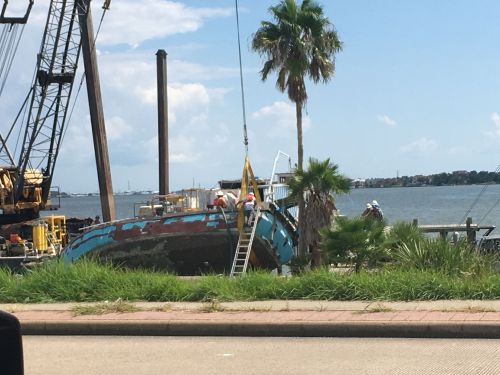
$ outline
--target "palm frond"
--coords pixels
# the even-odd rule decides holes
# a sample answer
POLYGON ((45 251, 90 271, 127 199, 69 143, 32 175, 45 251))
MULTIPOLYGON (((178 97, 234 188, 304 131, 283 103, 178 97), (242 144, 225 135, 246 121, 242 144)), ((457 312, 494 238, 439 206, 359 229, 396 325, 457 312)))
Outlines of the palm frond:
POLYGON ((313 0, 303 0, 299 6, 295 0, 282 0, 275 6, 270 7, 269 11, 275 22, 263 21, 257 32, 253 35, 252 44, 252 49, 267 59, 261 72, 262 79, 266 80, 271 72, 276 72, 278 76, 276 86, 281 92, 286 90, 290 100, 302 106, 307 103, 307 93, 305 81, 306 76, 316 83, 320 81, 327 82, 333 76, 335 68, 335 54, 340 51, 342 46, 335 29, 329 20, 324 14, 322 6, 313 0))

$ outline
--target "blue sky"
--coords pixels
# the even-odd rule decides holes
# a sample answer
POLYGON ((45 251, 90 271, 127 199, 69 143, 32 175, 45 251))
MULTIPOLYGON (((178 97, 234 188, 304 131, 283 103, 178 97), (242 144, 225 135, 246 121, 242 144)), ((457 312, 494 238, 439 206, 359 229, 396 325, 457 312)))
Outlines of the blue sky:
MULTIPOLYGON (((345 175, 354 178, 389 177, 399 175, 429 174, 457 170, 495 170, 500 161, 500 53, 498 47, 500 2, 491 0, 398 1, 394 0, 330 0, 321 2, 344 44, 344 50, 338 54, 335 78, 327 85, 308 84, 309 101, 306 110, 304 144, 306 157, 331 158, 345 175)), ((240 177, 244 156, 234 0, 191 1, 141 0, 114 0, 106 17, 97 44, 114 190, 157 189, 157 132, 155 54, 160 47, 168 52, 171 171, 171 190, 197 185, 212 187, 221 179, 240 177)), ((274 76, 264 84, 258 75, 263 60, 249 49, 251 37, 262 20, 270 20, 268 8, 277 1, 259 0, 253 1, 239 0, 250 155, 255 174, 268 178, 278 149, 290 155, 296 163, 296 142, 294 108, 285 96, 275 89, 274 76)), ((57 164, 54 183, 71 192, 98 191, 86 94, 83 88, 57 164)), ((47 10, 47 3, 37 0, 4 94, 0 99, 0 109, 10 123, 28 90, 47 10)), ((102 2, 93 0, 96 25, 102 2)), ((278 169, 285 170, 288 164, 282 160, 278 169)), ((24 8, 23 2, 16 2, 15 7, 24 8)))

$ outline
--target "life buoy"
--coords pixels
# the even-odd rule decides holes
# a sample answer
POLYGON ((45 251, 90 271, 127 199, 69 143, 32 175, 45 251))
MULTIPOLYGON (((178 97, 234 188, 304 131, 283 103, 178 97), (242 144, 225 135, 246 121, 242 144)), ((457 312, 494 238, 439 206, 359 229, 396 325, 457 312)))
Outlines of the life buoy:
POLYGON ((23 187, 23 193, 22 191, 23 198, 27 199, 29 196, 29 190, 26 186, 24 189, 23 187))

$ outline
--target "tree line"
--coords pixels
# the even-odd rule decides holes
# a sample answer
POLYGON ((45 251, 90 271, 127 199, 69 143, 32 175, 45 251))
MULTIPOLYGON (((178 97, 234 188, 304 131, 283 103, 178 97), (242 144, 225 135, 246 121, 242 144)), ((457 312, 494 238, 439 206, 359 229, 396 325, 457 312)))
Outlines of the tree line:
POLYGON ((438 174, 428 175, 424 175, 406 176, 390 178, 379 178, 365 179, 364 184, 357 180, 353 180, 351 184, 355 187, 379 188, 380 187, 397 187, 430 186, 464 185, 481 184, 496 184, 500 183, 500 173, 496 172, 482 171, 478 172, 474 170, 472 171, 456 171, 449 173, 443 172, 438 174))

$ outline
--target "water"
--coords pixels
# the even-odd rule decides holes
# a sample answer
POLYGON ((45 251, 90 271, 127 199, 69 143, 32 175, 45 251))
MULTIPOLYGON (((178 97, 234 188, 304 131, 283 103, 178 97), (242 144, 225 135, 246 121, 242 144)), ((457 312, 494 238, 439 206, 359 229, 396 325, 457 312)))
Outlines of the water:
MULTIPOLYGON (((426 187, 353 189, 349 195, 338 196, 336 200, 337 207, 341 213, 348 216, 359 215, 366 207, 366 203, 371 203, 373 199, 377 200, 384 212, 385 218, 391 223, 398 221, 411 221, 417 217, 420 224, 454 224, 462 221, 466 213, 485 187, 484 185, 471 185, 467 186, 444 186, 440 187, 430 186, 426 187)), ((500 185, 489 185, 481 196, 468 216, 472 217, 474 223, 486 225, 500 225, 500 185), (494 205, 489 215, 484 217, 494 205)))
MULTIPOLYGON (((375 199, 380 204, 389 223, 393 223, 397 221, 411 221, 417 217, 420 224, 451 224, 460 222, 472 204, 478 197, 485 186, 481 185, 473 185, 470 186, 416 187, 408 188, 352 189, 351 194, 336 196, 336 205, 342 215, 353 216, 360 215, 368 203, 375 199)), ((489 185, 473 209, 468 215, 473 218, 473 223, 500 226, 500 185, 489 185), (489 215, 485 217, 486 213, 495 206, 489 215)), ((100 198, 95 196, 88 197, 73 197, 61 199, 61 208, 58 212, 69 217, 94 217, 101 214, 100 203, 100 198)), ((118 219, 134 217, 134 203, 150 201, 152 195, 121 195, 115 197, 116 214, 118 219)))
MULTIPOLYGON (((88 217, 93 218, 97 215, 102 217, 101 210, 100 196, 83 196, 81 197, 75 197, 61 198, 61 208, 56 211, 47 211, 48 214, 56 212, 70 217, 86 218, 88 217)), ((131 218, 134 217, 134 203, 136 206, 136 211, 138 211, 139 202, 144 204, 152 199, 152 195, 114 195, 116 214, 117 219, 131 218)))

